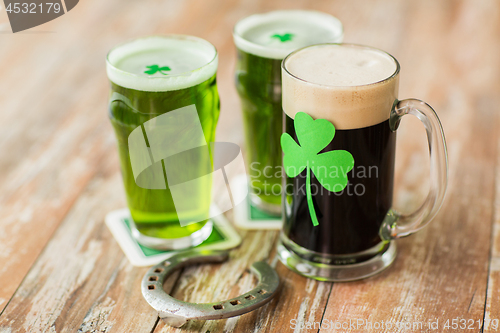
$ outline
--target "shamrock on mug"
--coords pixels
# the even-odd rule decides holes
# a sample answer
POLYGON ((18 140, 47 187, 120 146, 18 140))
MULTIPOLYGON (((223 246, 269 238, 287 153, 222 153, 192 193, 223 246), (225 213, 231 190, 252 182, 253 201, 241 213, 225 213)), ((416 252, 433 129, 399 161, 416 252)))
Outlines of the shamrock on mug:
POLYGON ((313 120, 313 118, 304 112, 299 112, 295 115, 294 124, 295 132, 298 140, 298 144, 287 132, 281 135, 281 144, 284 154, 283 162, 286 175, 291 178, 298 176, 305 169, 307 170, 306 179, 306 191, 309 210, 312 222, 315 227, 319 224, 314 207, 311 192, 310 170, 323 187, 331 192, 341 192, 348 184, 347 173, 354 168, 354 158, 350 152, 343 150, 338 150, 330 151, 319 154, 333 139, 335 135, 335 128, 333 124, 325 119, 321 119, 313 120), (338 168, 342 171, 333 176, 328 173, 328 167, 334 167, 338 168))

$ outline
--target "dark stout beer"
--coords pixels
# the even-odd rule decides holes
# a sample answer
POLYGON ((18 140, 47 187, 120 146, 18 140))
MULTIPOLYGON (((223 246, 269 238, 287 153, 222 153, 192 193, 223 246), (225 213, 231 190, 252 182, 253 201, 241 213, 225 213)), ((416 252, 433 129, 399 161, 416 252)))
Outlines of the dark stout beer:
MULTIPOLYGON (((286 179, 284 228, 281 238, 283 244, 289 251, 310 262, 338 265, 357 263, 381 253, 389 245, 379 237, 380 227, 392 204, 396 132, 390 131, 389 116, 397 95, 397 65, 394 59, 385 53, 374 49, 338 44, 323 44, 305 48, 293 53, 283 61, 283 109, 287 116, 284 122, 284 129, 299 144, 293 119, 298 112, 304 112, 316 119, 326 119, 335 126, 335 137, 319 154, 334 150, 345 150, 353 156, 354 164, 352 170, 339 170, 337 165, 323 165, 330 178, 334 179, 339 172, 347 173, 347 186, 332 193, 323 187, 311 171, 311 186, 312 203, 307 201, 306 169, 296 177, 286 179), (310 205, 318 221, 318 225, 313 225, 310 205)), ((311 133, 319 136, 323 133, 311 133)))
MULTIPOLYGON (((334 139, 321 153, 334 150, 348 150, 352 155, 355 162, 354 168, 348 172, 348 185, 343 191, 335 193, 324 189, 313 174, 311 180, 312 194, 319 225, 314 227, 311 220, 306 198, 306 170, 293 179, 287 178, 287 196, 292 203, 288 208, 291 212, 285 216, 284 232, 290 240, 300 246, 312 251, 336 255, 342 255, 364 251, 375 246, 381 242, 378 232, 384 218, 391 206, 393 193, 393 182, 396 133, 390 130, 389 121, 387 120, 381 123, 362 128, 343 130, 336 130, 334 139)), ((291 118, 286 117, 286 129, 296 141, 297 139, 291 118)), ((327 169, 332 175, 341 171, 331 167, 327 169)))
POLYGON ((446 145, 441 124, 434 110, 425 102, 415 99, 398 100, 399 65, 396 59, 386 52, 366 46, 347 44, 319 44, 295 51, 285 58, 282 65, 284 128, 285 132, 281 138, 286 176, 283 180, 285 187, 283 204, 284 226, 277 245, 278 257, 283 264, 302 275, 322 281, 351 281, 369 277, 389 267, 396 257, 396 239, 417 232, 434 217, 443 201, 447 183, 447 166, 446 145), (427 133, 430 157, 430 191, 424 203, 411 214, 401 214, 392 207, 396 133, 400 119, 407 114, 415 115, 424 123, 427 133))

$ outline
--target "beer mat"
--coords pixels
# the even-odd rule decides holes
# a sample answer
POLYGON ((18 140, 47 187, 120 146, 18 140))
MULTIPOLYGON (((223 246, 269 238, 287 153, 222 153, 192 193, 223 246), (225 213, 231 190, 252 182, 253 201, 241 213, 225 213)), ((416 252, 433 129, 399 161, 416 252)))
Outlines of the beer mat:
MULTIPOLYGON (((247 230, 257 230, 261 229, 268 230, 279 230, 282 226, 282 218, 271 215, 264 212, 252 205, 249 195, 245 200, 233 208, 235 225, 239 228, 247 230)), ((245 181, 246 175, 239 175, 233 180, 231 188, 234 191, 242 191, 244 196, 245 189, 244 187, 248 185, 245 181)))
MULTIPOLYGON (((135 266, 150 266, 155 265, 172 256, 178 253, 190 250, 191 248, 183 250, 171 250, 165 251, 153 249, 140 244, 132 237, 130 225, 131 219, 129 210, 125 208, 108 213, 105 219, 106 224, 131 264, 135 266)), ((210 219, 213 223, 213 229, 212 233, 207 240, 194 248, 199 249, 222 250, 231 249, 238 246, 241 242, 241 238, 225 217, 222 214, 210 219)))

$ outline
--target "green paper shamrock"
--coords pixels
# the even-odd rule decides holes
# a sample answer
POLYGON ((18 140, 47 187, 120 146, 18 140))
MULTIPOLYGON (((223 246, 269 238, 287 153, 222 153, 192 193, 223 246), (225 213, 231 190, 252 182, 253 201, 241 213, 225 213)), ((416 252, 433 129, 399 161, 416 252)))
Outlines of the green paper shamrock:
POLYGON ((270 37, 272 38, 276 38, 278 39, 282 42, 290 41, 293 37, 294 35, 290 33, 286 33, 281 35, 279 34, 275 34, 270 37))
POLYGON ((169 75, 165 73, 162 72, 165 71, 169 71, 171 70, 168 66, 160 67, 157 65, 151 65, 145 67, 149 69, 143 72, 150 75, 156 74, 155 73, 159 72, 164 75, 169 75))
POLYGON ((283 160, 286 176, 293 178, 297 176, 305 169, 307 169, 306 187, 307 201, 312 222, 315 227, 319 224, 317 219, 311 194, 310 183, 310 169, 314 173, 315 177, 324 188, 331 192, 338 192, 344 190, 348 182, 347 173, 354 168, 354 158, 348 151, 342 150, 338 150, 330 151, 319 154, 333 139, 335 135, 335 128, 333 124, 327 120, 323 119, 312 120, 314 118, 303 112, 299 112, 295 115, 294 124, 295 132, 299 142, 298 143, 287 133, 282 134, 281 139, 281 146, 285 156, 283 160))

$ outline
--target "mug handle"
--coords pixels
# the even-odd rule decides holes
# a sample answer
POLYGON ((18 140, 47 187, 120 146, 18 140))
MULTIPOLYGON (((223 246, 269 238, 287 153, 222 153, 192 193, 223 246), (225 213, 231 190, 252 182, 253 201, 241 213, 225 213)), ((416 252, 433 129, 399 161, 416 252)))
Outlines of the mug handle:
POLYGON ((428 140, 430 157, 430 187, 429 192, 424 202, 417 210, 410 214, 406 215, 399 213, 391 208, 384 219, 379 233, 381 238, 386 241, 406 236, 416 232, 428 224, 434 217, 442 205, 447 186, 448 165, 446 144, 443 129, 440 121, 436 113, 429 104, 417 99, 407 99, 400 101, 396 101, 392 109, 390 117, 390 127, 392 131, 396 131, 403 116, 408 114, 413 115, 422 121, 426 130, 428 140))

